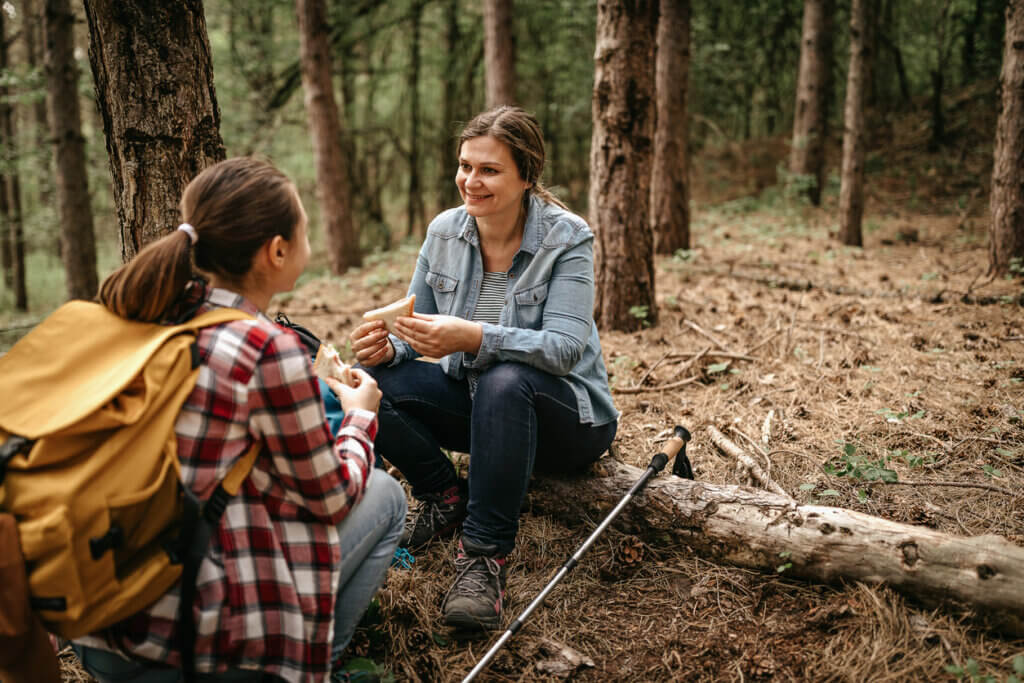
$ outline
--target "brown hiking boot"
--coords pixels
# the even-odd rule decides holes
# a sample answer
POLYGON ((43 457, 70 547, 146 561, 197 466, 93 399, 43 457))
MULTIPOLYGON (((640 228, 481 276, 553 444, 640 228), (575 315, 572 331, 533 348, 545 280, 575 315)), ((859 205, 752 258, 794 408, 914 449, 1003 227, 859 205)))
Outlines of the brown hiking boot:
POLYGON ((446 595, 443 606, 443 619, 448 626, 468 630, 495 630, 500 629, 507 572, 505 556, 496 554, 496 547, 475 544, 464 538, 460 543, 455 563, 457 573, 453 584, 446 595))
POLYGON ((412 551, 420 549, 436 538, 452 535, 458 530, 466 516, 467 501, 468 497, 463 487, 457 484, 438 494, 426 494, 418 498, 418 506, 407 521, 405 529, 399 545, 412 551))

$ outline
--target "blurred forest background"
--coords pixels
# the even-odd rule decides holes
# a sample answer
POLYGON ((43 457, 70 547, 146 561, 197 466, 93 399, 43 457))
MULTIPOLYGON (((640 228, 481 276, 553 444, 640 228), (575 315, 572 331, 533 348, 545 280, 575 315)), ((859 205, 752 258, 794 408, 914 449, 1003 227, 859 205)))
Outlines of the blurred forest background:
MULTIPOLYGON (((436 211, 457 204, 453 138, 462 123, 485 107, 484 4, 465 0, 326 2, 331 68, 351 197, 350 212, 361 252, 371 254, 417 238, 436 211)), ((863 93, 867 135, 864 162, 868 191, 889 172, 900 177, 909 207, 920 206, 940 176, 938 210, 981 215, 988 205, 1006 5, 1002 0, 869 0, 868 5, 874 48, 863 93)), ((688 12, 688 68, 682 69, 687 123, 689 197, 694 209, 742 198, 758 203, 798 199, 816 179, 791 165, 804 3, 800 0, 762 0, 727 4, 695 0, 688 12)), ((222 138, 228 155, 265 154, 296 180, 310 214, 318 258, 308 276, 327 272, 310 127, 304 107, 295 3, 283 0, 207 0, 205 10, 222 138)), ((9 321, 16 308, 26 309, 35 320, 65 299, 60 253, 60 222, 55 201, 54 137, 46 118, 45 38, 42 31, 43 0, 3 3, 4 54, 0 89, 4 198, 0 211, 5 227, 5 284, 0 290, 0 314, 9 321), (22 235, 27 291, 21 306, 11 281, 14 232, 22 235)), ((568 0, 516 3, 505 30, 514 47, 514 100, 537 115, 547 137, 549 161, 545 179, 577 213, 587 216, 597 13, 593 3, 568 0)), ((70 3, 75 16, 73 53, 88 174, 89 210, 92 214, 100 279, 120 262, 122 253, 108 157, 88 58, 89 36, 81 5, 70 3)), ((822 141, 824 158, 819 194, 838 196, 850 34, 850 1, 817 1, 825 13, 822 141)))
MULTIPOLYGON (((267 156, 295 180, 309 213, 314 257, 295 291, 270 305, 340 346, 364 310, 404 295, 425 226, 438 211, 457 204, 455 138, 463 122, 494 103, 513 102, 536 114, 547 138, 546 184, 595 228, 597 319, 620 422, 608 464, 645 466, 674 423, 689 427, 697 492, 724 491, 723 508, 682 525, 653 525, 632 505, 491 665, 487 680, 806 680, 811 681, 1024 680, 1019 591, 1024 541, 1024 140, 1024 3, 1019 0, 297 0, 6 0, 0 12, 0 266, 0 352, 69 297, 91 297, 99 280, 140 247, 176 226, 179 192, 196 171, 226 155, 267 156), (769 489, 796 503, 862 514, 865 527, 840 542, 823 527, 817 546, 765 552, 758 521, 747 537, 714 535, 710 528, 733 500, 751 501, 769 489), (946 589, 963 591, 956 605, 919 583, 930 571, 900 564, 882 585, 870 564, 886 547, 870 531, 892 521, 925 549, 963 541, 982 555, 938 551, 923 564, 955 572, 946 589), (988 628, 987 609, 1016 611, 1017 632, 988 628)), ((409 570, 394 570, 349 650, 389 680, 460 680, 478 660, 484 644, 455 638, 440 625, 437 608, 452 577, 451 545, 422 555, 409 570)), ((611 506, 590 488, 608 480, 599 469, 567 491, 541 479, 530 493, 510 576, 508 614, 522 611, 611 506)), ((66 651, 66 680, 89 680, 66 651)))

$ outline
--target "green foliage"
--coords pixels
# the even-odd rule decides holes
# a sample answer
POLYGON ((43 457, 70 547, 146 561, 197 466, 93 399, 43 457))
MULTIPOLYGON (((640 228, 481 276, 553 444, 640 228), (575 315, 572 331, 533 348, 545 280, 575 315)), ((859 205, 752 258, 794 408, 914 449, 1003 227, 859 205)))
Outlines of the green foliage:
POLYGON ((871 481, 894 482, 898 481, 898 475, 894 470, 887 468, 892 456, 887 456, 874 460, 857 454, 858 446, 848 442, 843 444, 843 451, 842 455, 825 463, 823 467, 826 474, 862 481, 871 481))

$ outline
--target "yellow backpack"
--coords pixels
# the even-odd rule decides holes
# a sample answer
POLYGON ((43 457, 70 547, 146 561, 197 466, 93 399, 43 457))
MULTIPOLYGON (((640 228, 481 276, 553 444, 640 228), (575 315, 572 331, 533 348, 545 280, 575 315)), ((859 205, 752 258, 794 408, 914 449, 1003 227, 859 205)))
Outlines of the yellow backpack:
MULTIPOLYGON (((182 580, 182 639, 194 638, 191 608, 196 572, 225 505, 248 475, 259 449, 255 446, 237 462, 205 506, 181 485, 174 426, 181 407, 194 387, 200 370, 196 333, 201 328, 252 316, 237 309, 216 309, 182 324, 170 326, 124 320, 97 303, 73 301, 59 308, 0 358, 0 512, 14 514, 27 567, 30 604, 49 631, 70 639, 110 626, 152 604, 178 581, 182 580)), ((183 640, 183 660, 193 645, 183 640)))

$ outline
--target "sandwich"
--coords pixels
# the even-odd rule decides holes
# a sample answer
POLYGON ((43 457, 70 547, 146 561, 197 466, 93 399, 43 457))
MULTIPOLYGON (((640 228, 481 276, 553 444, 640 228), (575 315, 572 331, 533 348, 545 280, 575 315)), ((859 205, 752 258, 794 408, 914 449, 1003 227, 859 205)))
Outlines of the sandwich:
POLYGON ((395 321, 398 317, 405 316, 412 316, 414 311, 415 299, 415 293, 386 306, 371 310, 363 314, 363 319, 367 321, 383 320, 389 332, 393 331, 395 321))
POLYGON ((314 360, 313 367, 314 374, 321 379, 331 377, 351 387, 355 387, 358 382, 349 365, 341 360, 337 350, 330 344, 321 344, 314 360))

